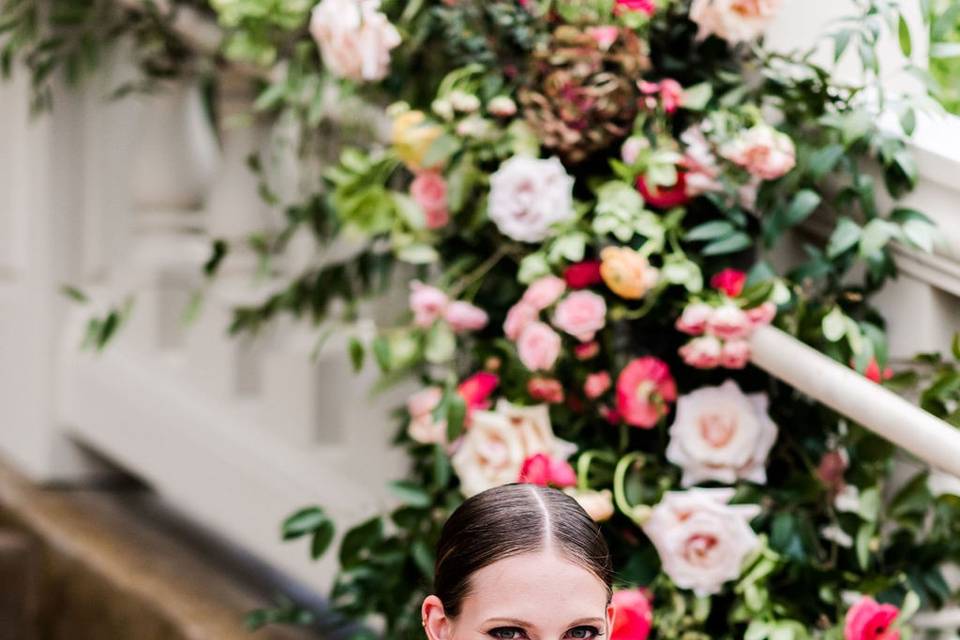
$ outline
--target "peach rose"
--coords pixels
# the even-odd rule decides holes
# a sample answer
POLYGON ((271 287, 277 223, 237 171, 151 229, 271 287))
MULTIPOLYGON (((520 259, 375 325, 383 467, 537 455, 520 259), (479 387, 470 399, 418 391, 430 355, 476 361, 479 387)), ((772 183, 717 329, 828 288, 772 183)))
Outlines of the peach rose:
POLYGON ((690 10, 690 19, 699 26, 698 38, 703 39, 711 34, 733 43, 751 41, 761 36, 780 8, 783 0, 694 0, 690 10))
POLYGON ((680 397, 677 403, 674 421, 670 428, 670 441, 666 451, 667 460, 683 469, 682 485, 689 486, 708 480, 731 484, 742 478, 761 485, 766 482, 766 459, 777 437, 778 429, 767 413, 768 399, 764 393, 744 394, 734 380, 728 380, 719 386, 701 388, 680 397))
POLYGON ((794 145, 790 137, 765 124, 759 124, 747 130, 721 148, 721 155, 744 168, 752 175, 763 180, 773 180, 781 177, 790 171, 796 164, 796 154, 794 145))
POLYGON ((559 356, 561 349, 561 337, 545 323, 537 321, 527 325, 521 333, 517 341, 518 354, 521 361, 529 370, 534 371, 551 369, 559 356))
POLYGON ((471 426, 466 432, 457 451, 452 456, 451 463, 461 483, 461 490, 465 496, 469 497, 487 489, 517 481, 525 460, 538 453, 544 453, 554 459, 565 460, 576 452, 576 445, 556 438, 551 427, 548 406, 519 407, 500 399, 494 411, 475 411, 471 426))
POLYGON ((650 518, 642 527, 658 551, 664 573, 681 589, 692 589, 697 596, 709 596, 720 592, 724 583, 739 577, 745 559, 758 548, 760 541, 749 525, 749 521, 761 512, 758 505, 728 505, 735 493, 735 489, 695 489, 679 492, 667 492, 661 501, 652 510, 650 518))
POLYGON ((605 489, 599 491, 589 490, 582 490, 571 487, 564 489, 564 492, 573 497, 594 521, 601 522, 608 520, 614 515, 614 509, 612 491, 605 489))
POLYGON ((380 0, 322 0, 312 11, 309 30, 320 49, 324 65, 333 75, 357 81, 381 81, 389 71, 392 50, 402 42, 400 34, 379 9, 380 0))
POLYGON ((444 314, 444 318, 456 334, 457 333, 482 330, 486 326, 489 320, 487 313, 482 309, 464 301, 456 301, 449 304, 446 308, 444 314))
POLYGON ((601 275, 608 288, 620 297, 633 300, 642 298, 657 282, 659 274, 657 270, 651 266, 643 255, 628 247, 606 247, 601 252, 601 275))
POLYGON ((414 440, 423 444, 445 444, 447 425, 445 420, 438 421, 434 419, 432 413, 442 399, 443 393, 441 387, 427 387, 411 395, 407 401, 407 407, 410 418, 407 434, 414 440))
POLYGON ((589 291, 581 290, 570 294, 557 305, 552 320, 555 327, 575 337, 581 342, 588 342, 592 340, 598 331, 605 327, 607 307, 604 298, 597 294, 589 291))

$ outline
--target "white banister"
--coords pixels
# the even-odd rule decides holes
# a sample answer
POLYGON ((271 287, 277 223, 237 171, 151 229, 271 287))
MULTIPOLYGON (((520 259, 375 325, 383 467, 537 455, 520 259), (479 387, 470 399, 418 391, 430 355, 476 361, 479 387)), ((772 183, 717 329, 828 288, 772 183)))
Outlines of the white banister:
POLYGON ((782 331, 770 326, 756 330, 752 339, 753 356, 752 360, 755 365, 878 434, 934 466, 960 477, 960 431, 916 406, 895 393, 869 380, 856 371, 833 360, 782 331))

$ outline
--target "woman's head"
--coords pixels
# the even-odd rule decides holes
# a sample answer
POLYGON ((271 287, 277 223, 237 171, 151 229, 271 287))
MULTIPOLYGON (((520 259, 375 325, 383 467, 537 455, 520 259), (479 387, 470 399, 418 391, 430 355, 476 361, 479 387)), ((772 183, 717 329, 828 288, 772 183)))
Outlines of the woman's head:
POLYGON ((424 601, 422 613, 430 640, 516 639, 567 640, 578 638, 594 638, 608 631, 612 622, 611 592, 612 570, 607 545, 598 527, 574 499, 560 491, 527 484, 512 484, 485 491, 466 500, 451 516, 443 528, 437 550, 434 593, 424 601))

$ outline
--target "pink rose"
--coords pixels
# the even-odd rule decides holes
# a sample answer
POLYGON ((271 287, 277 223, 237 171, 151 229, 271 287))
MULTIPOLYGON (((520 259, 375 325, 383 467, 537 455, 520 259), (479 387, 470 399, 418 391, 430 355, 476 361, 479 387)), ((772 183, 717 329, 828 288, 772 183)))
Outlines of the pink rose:
POLYGON ((575 337, 581 342, 588 342, 592 340, 597 332, 605 326, 607 308, 604 298, 597 294, 590 291, 581 290, 570 294, 558 304, 553 316, 553 324, 561 330, 575 337))
POLYGON ((796 163, 794 144, 788 136, 765 124, 759 124, 743 132, 736 138, 722 147, 721 155, 744 168, 753 176, 766 180, 773 180, 781 177, 793 169, 796 163))
POLYGON ((645 589, 625 589, 614 592, 612 599, 612 603, 616 611, 610 640, 646 640, 650 634, 653 622, 653 608, 651 604, 652 595, 645 589))
POLYGON ((587 28, 586 32, 597 44, 604 51, 608 50, 612 44, 616 41, 619 36, 619 28, 615 26, 607 25, 603 26, 596 26, 587 28))
POLYGON ((529 483, 544 486, 568 487, 576 485, 577 480, 575 471, 567 461, 556 459, 542 453, 529 456, 524 462, 518 480, 523 483, 529 483))
POLYGON ((449 216, 447 204, 447 187, 446 182, 440 173, 433 171, 420 171, 410 186, 410 195, 424 211, 426 219, 426 228, 435 229, 445 226, 449 220, 449 216))
POLYGON ((411 395, 407 401, 407 407, 410 418, 408 429, 408 435, 414 440, 423 444, 445 444, 447 426, 446 421, 438 421, 434 420, 432 413, 442 399, 443 393, 441 387, 428 387, 411 395))
POLYGON ((640 152, 649 146, 649 142, 644 138, 637 136, 631 136, 625 140, 621 148, 621 158, 625 164, 632 165, 636 162, 639 156, 640 152))
POLYGON ((696 368, 705 369, 710 369, 719 366, 722 352, 722 343, 716 337, 710 336, 702 336, 693 339, 679 349, 679 353, 685 363, 696 368))
POLYGON ((522 301, 532 306, 538 311, 540 311, 552 305, 562 296, 566 289, 566 282, 561 278, 556 276, 548 275, 537 280, 530 285, 522 297, 522 301))
POLYGON ((775 317, 777 312, 777 306, 772 302, 767 301, 758 306, 745 311, 748 319, 754 328, 760 326, 767 325, 771 323, 775 317))
POLYGON ((745 337, 752 331, 752 325, 745 312, 732 303, 714 309, 707 322, 707 332, 716 337, 728 340, 745 337))
POLYGON ((561 336, 543 322, 536 321, 527 325, 518 338, 517 347, 520 360, 530 371, 547 370, 551 369, 559 356, 561 349, 561 336))
POLYGON ((510 308, 507 313, 503 327, 504 333, 507 338, 514 341, 518 339, 520 335, 527 325, 536 320, 539 312, 536 307, 522 300, 510 308))
POLYGON ((680 317, 676 321, 675 326, 678 331, 694 336, 703 334, 706 329, 707 322, 711 316, 714 308, 705 303, 699 302, 695 302, 687 305, 684 309, 680 317))
POLYGON ((574 354, 577 359, 583 361, 591 359, 595 357, 599 354, 599 345, 595 340, 590 342, 578 344, 574 346, 574 354))
POLYGON ((872 598, 864 596, 847 613, 844 631, 844 640, 900 640, 900 631, 891 627, 900 612, 898 608, 891 604, 879 604, 872 598))
POLYGON ((745 367, 750 360, 751 352, 750 344, 746 340, 737 339, 726 341, 723 345, 720 357, 720 365, 726 368, 733 369, 741 369, 745 367))
POLYGON ((648 15, 652 15, 655 11, 655 5, 653 0, 616 0, 617 9, 642 12, 648 15))
POLYGON ((666 363, 650 355, 632 360, 621 372, 617 380, 616 395, 618 413, 627 424, 643 428, 653 428, 659 420, 669 412, 669 404, 675 401, 677 397, 676 384, 666 363))
POLYGON ((608 372, 603 371, 589 374, 586 379, 584 385, 584 392, 587 398, 592 400, 601 396, 609 390, 612 384, 611 376, 608 372))
POLYGON ((478 331, 486 327, 489 319, 487 313, 478 307, 469 303, 461 301, 455 301, 446 308, 444 315, 445 320, 449 323, 454 332, 478 331))
POLYGON ((530 379, 527 385, 527 391, 533 399, 551 404, 558 404, 564 401, 565 394, 561 383, 557 379, 539 377, 535 377, 530 379))
POLYGON ((391 50, 401 44, 401 35, 380 10, 378 0, 322 0, 313 8, 309 28, 310 32, 320 49, 324 66, 332 75, 357 81, 380 81, 388 74, 391 60, 391 50))
POLYGON ((679 107, 683 106, 684 91, 682 85, 675 80, 667 78, 663 80, 659 83, 660 98, 665 112, 672 115, 679 107))
POLYGON ((495 374, 488 372, 482 371, 474 374, 460 383, 458 387, 458 393, 463 398, 467 408, 468 414, 474 410, 480 410, 487 409, 490 405, 489 399, 493 392, 499 384, 499 377, 495 374))
POLYGON ((745 272, 731 268, 726 268, 713 276, 710 281, 712 287, 724 293, 728 296, 734 298, 739 296, 743 291, 748 276, 745 272))
POLYGON ((414 314, 414 323, 419 327, 428 328, 444 313, 448 303, 448 297, 443 291, 415 280, 410 283, 411 292, 409 299, 409 305, 414 314))

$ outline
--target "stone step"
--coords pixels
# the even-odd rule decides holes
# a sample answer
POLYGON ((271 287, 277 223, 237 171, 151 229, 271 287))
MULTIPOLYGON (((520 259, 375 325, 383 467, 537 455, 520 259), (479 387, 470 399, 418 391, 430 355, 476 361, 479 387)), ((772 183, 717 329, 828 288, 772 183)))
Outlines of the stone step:
POLYGON ((270 587, 228 552, 221 553, 215 540, 184 534, 183 524, 164 520, 149 494, 142 489, 64 489, 36 487, 0 461, 0 640, 316 640, 321 636, 304 630, 274 627, 251 633, 242 622, 247 611, 270 605, 270 587))

